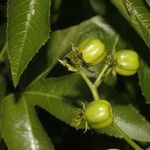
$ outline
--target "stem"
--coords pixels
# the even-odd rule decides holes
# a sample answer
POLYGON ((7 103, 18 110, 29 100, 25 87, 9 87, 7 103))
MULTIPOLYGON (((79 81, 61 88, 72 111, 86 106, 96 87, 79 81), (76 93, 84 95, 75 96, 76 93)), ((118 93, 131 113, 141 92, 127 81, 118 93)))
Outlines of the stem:
POLYGON ((102 78, 107 69, 108 69, 109 65, 107 64, 105 64, 103 68, 99 74, 95 82, 94 83, 95 86, 98 87, 100 85, 101 81, 102 78))
POLYGON ((100 99, 99 96, 97 89, 97 88, 87 77, 82 71, 78 71, 78 72, 85 81, 90 89, 92 93, 94 100, 99 100, 100 99))
POLYGON ((114 40, 114 43, 112 49, 112 53, 114 56, 114 54, 116 50, 116 46, 118 42, 119 38, 119 36, 118 34, 114 40))
POLYGON ((2 60, 5 53, 7 49, 7 45, 6 42, 0 53, 0 62, 2 60))
POLYGON ((131 139, 130 138, 116 123, 113 123, 112 125, 120 134, 124 139, 125 140, 136 150, 144 150, 140 147, 131 139))
MULTIPOLYGON (((84 79, 91 91, 94 98, 94 100, 98 100, 100 99, 99 96, 97 89, 100 84, 101 80, 101 79, 107 70, 109 66, 109 64, 105 64, 105 65, 102 70, 99 74, 98 77, 94 83, 92 83, 86 75, 80 70, 77 71, 80 76, 84 79)), ((112 125, 120 134, 123 138, 123 139, 127 141, 127 143, 128 143, 136 150, 142 150, 142 148, 135 143, 120 127, 114 122, 113 121, 112 125)))
POLYGON ((93 85, 93 87, 91 89, 92 94, 94 98, 94 100, 99 100, 100 98, 96 87, 93 85))

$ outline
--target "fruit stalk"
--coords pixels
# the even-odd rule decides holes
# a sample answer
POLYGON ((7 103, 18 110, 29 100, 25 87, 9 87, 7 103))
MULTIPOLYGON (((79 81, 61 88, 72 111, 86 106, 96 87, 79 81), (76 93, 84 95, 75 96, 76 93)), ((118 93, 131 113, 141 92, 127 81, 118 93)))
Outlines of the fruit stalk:
POLYGON ((107 64, 105 64, 102 70, 99 74, 96 80, 95 81, 94 85, 97 87, 100 85, 101 81, 102 78, 104 74, 107 70, 109 67, 109 65, 107 64))
POLYGON ((136 150, 142 150, 142 148, 140 147, 132 140, 131 139, 118 125, 114 122, 112 125, 120 134, 123 138, 125 140, 136 150))
POLYGON ((100 98, 98 93, 97 88, 89 79, 82 71, 78 71, 78 73, 84 80, 90 89, 93 96, 94 100, 99 100, 100 98))
MULTIPOLYGON (((136 150, 142 150, 142 148, 135 143, 120 127, 113 121, 111 125, 115 128, 113 129, 116 129, 123 138, 128 143, 136 150)), ((85 81, 90 89, 93 96, 94 100, 98 100, 100 99, 97 88, 99 87, 94 85, 96 84, 94 82, 93 84, 83 72, 78 73, 81 75, 81 76, 85 81)), ((98 77, 98 78, 97 82, 101 81, 101 79, 108 67, 106 66, 101 70, 103 70, 98 77)))

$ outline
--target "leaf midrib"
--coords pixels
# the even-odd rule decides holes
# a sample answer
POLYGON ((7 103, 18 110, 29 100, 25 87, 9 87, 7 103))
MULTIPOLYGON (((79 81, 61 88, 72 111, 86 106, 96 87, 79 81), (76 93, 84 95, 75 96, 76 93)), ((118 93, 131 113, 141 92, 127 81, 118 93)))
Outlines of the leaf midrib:
POLYGON ((27 20, 25 22, 25 28, 24 33, 25 33, 23 37, 22 43, 22 47, 20 48, 19 59, 17 62, 18 62, 17 66, 18 66, 16 71, 15 74, 18 75, 19 70, 21 62, 20 64, 20 62, 21 58, 23 53, 22 53, 24 49, 26 40, 27 38, 27 34, 30 27, 30 23, 32 19, 33 14, 32 16, 32 9, 33 11, 36 3, 36 1, 35 0, 31 0, 29 4, 29 14, 28 12, 26 18, 27 20))
POLYGON ((46 97, 51 97, 57 99, 61 100, 60 99, 62 100, 66 100, 61 96, 57 96, 52 94, 47 94, 43 92, 42 94, 42 92, 28 91, 23 94, 35 95, 38 95, 46 97))
POLYGON ((30 135, 30 141, 32 144, 31 143, 32 147, 32 150, 37 150, 36 142, 34 136, 34 134, 32 130, 33 129, 32 124, 30 118, 30 116, 26 102, 27 101, 23 95, 22 99, 23 97, 23 104, 26 111, 25 111, 28 117, 27 116, 28 120, 28 121, 30 125, 30 133, 29 131, 30 135))

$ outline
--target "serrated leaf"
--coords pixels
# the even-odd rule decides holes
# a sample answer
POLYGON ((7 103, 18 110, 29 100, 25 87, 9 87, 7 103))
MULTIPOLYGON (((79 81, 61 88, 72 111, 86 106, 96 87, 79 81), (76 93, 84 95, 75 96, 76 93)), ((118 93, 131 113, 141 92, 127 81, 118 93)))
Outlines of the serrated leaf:
POLYGON ((150 10, 146 5, 144 1, 145 0, 111 0, 112 2, 117 8, 120 12, 128 21, 135 29, 139 34, 145 42, 150 49, 150 10))
MULTIPOLYGON (((149 142, 150 140, 150 135, 149 137, 150 129, 150 125, 148 121, 140 114, 138 110, 129 103, 129 95, 128 95, 127 99, 128 101, 126 101, 125 95, 113 87, 107 85, 103 85, 101 89, 101 95, 103 95, 103 98, 109 100, 111 103, 113 107, 113 111, 115 116, 115 121, 120 128, 126 133, 127 133, 129 137, 138 141, 147 142, 149 142)), ((120 137, 112 127, 108 127, 108 128, 100 130, 99 132, 106 133, 112 136, 120 137)))
POLYGON ((147 63, 142 60, 141 61, 139 71, 138 73, 140 85, 142 90, 142 93, 145 97, 146 103, 149 104, 150 104, 150 91, 149 93, 150 87, 150 67, 147 63))
POLYGON ((8 54, 11 66, 11 70, 13 79, 14 86, 17 86, 18 83, 21 75, 27 66, 29 62, 41 46, 47 41, 49 35, 49 31, 50 23, 49 25, 50 4, 50 0, 42 0, 36 1, 38 0, 25 0, 27 1, 19 0, 17 1, 13 0, 9 0, 8 5, 8 23, 7 34, 8 50, 8 54))
POLYGON ((137 49, 139 54, 139 58, 140 64, 138 71, 139 84, 141 88, 141 93, 145 98, 146 103, 149 104, 150 104, 150 95, 149 91, 150 83, 150 62, 149 55, 150 57, 150 52, 148 48, 145 44, 145 43, 140 42, 140 40, 136 39, 135 43, 132 44, 136 47, 134 48, 137 49), (135 44, 138 43, 137 45, 135 44))
MULTIPOLYGON (((113 104, 113 108, 115 115, 115 123, 131 138, 138 141, 145 142, 150 142, 150 124, 145 119, 142 115, 139 114, 139 113, 132 105, 128 104, 124 105, 120 104, 113 104), (130 116, 129 114, 128 112, 130 112, 130 116)), ((108 127, 108 128, 98 131, 99 133, 103 133, 107 134, 111 136, 120 137, 121 139, 121 135, 118 134, 117 130, 112 128, 113 127, 108 127)), ((122 100, 120 97, 120 101, 122 100)))
MULTIPOLYGON (((129 22, 133 26, 143 39, 148 47, 150 48, 150 10, 149 8, 144 1, 140 0, 112 0, 113 3, 118 9, 121 13, 129 22)), ((141 52, 141 61, 140 65, 139 72, 138 71, 140 85, 142 90, 142 94, 145 96, 146 102, 148 105, 150 102, 150 96, 149 92, 150 82, 149 77, 150 75, 149 54, 150 56, 149 51, 147 47, 141 46, 142 41, 141 40, 141 44, 139 40, 135 41, 135 42, 133 45, 133 47, 139 48, 139 55, 141 52), (138 42, 139 41, 139 44, 138 42)), ((134 38, 136 39, 135 36, 134 38)))

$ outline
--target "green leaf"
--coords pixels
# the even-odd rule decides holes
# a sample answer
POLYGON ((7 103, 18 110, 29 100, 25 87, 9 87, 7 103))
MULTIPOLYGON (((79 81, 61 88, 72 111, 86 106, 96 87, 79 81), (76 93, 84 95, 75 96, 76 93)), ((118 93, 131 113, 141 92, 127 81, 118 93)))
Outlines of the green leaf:
POLYGON ((135 29, 139 34, 145 42, 149 48, 150 46, 150 14, 150 10, 146 5, 144 1, 145 0, 111 0, 112 2, 117 8, 120 12, 128 21, 135 29))
MULTIPOLYGON (((148 121, 146 121, 144 117, 139 113, 137 109, 135 109, 132 105, 128 104, 120 104, 114 103, 112 102, 113 109, 115 116, 115 123, 131 138, 138 141, 145 142, 150 142, 150 125, 148 121)), ((122 137, 116 133, 116 130, 111 127, 108 127, 108 128, 97 131, 100 133, 105 133, 111 135, 109 136, 122 137)), ((123 96, 121 99, 121 96, 119 100, 121 101, 123 100, 123 96)))
MULTIPOLYGON (((145 102, 148 104, 150 104, 150 95, 149 91, 150 83, 150 62, 149 55, 150 57, 150 52, 148 48, 145 44, 145 43, 140 40, 141 39, 135 38, 135 42, 132 45, 136 48, 133 48, 139 51, 137 51, 139 54, 140 65, 138 70, 139 86, 140 84, 142 94, 145 98, 145 102)), ((138 95, 137 93, 136 97, 138 95)), ((135 101, 137 101, 136 99, 135 101)))
MULTIPOLYGON (((66 89, 65 94, 66 92, 66 96, 72 96, 72 98, 77 95, 75 89, 78 90, 78 88, 76 88, 76 84, 71 85, 72 79, 74 79, 78 76, 74 76, 74 78, 69 78, 71 79, 67 81, 66 85, 62 85, 63 88, 59 88, 61 90, 56 92, 58 93, 48 95, 48 91, 54 92, 52 84, 53 85, 55 81, 60 80, 58 81, 63 81, 61 77, 61 79, 52 79, 53 82, 45 82, 51 84, 45 84, 43 88, 42 86, 43 92, 37 91, 41 89, 40 88, 41 83, 39 83, 39 85, 33 87, 33 92, 32 89, 24 94, 20 95, 11 95, 5 98, 2 105, 2 109, 1 113, 2 115, 1 119, 2 125, 1 129, 2 131, 2 135, 7 145, 10 150, 20 150, 20 149, 24 150, 28 149, 43 150, 49 150, 53 149, 51 144, 47 137, 45 132, 42 127, 35 113, 34 106, 37 105, 44 108, 61 119, 67 121, 65 122, 72 120, 70 119, 74 117, 74 110, 73 110, 71 105, 65 101, 64 100, 66 99, 61 96, 64 92, 64 90, 62 89, 66 89), (74 91, 70 91, 69 88, 73 89, 75 90, 74 91), (34 87, 38 89, 34 91, 34 87), (68 83, 70 83, 69 87, 68 89, 68 83)), ((56 87, 60 86, 59 82, 57 82, 54 86, 56 87)))
MULTIPOLYGON (((110 101, 112 105, 115 118, 114 119, 117 125, 131 138, 135 140, 145 142, 149 142, 150 140, 150 125, 148 121, 140 114, 138 110, 129 103, 129 99, 131 99, 131 96, 129 96, 129 93, 125 93, 128 95, 126 97, 124 92, 121 91, 112 86, 104 85, 101 89, 101 95, 103 95, 103 98, 108 100, 110 101)), ((101 130, 97 132, 99 132, 106 133, 113 136, 120 137, 112 127, 109 127, 101 130)))
MULTIPOLYGON (((121 13, 129 22, 133 26, 143 39, 148 47, 150 48, 150 10, 149 8, 144 1, 145 0, 112 0, 113 3, 118 9, 121 13)), ((139 52, 141 59, 141 61, 139 71, 138 73, 140 85, 142 90, 142 93, 145 97, 147 105, 148 104, 150 104, 150 96, 149 92, 150 82, 150 71, 149 54, 150 56, 149 49, 145 46, 144 46, 140 40, 136 38, 136 36, 131 37, 134 38, 134 42, 132 46, 139 50, 138 54, 139 52)))
POLYGON ((1 114, 2 114, 1 121, 1 128, 2 136, 4 139, 8 147, 8 149, 13 150, 52 150, 54 149, 51 142, 42 127, 36 115, 34 108, 34 104, 28 100, 27 100, 25 96, 19 97, 22 95, 10 95, 3 100, 1 114))
POLYGON ((62 0, 53 0, 51 4, 51 23, 56 23, 59 17, 60 13, 59 9, 60 11, 60 5, 61 7, 62 0))
POLYGON ((145 97, 146 103, 149 104, 150 104, 150 95, 149 91, 150 87, 150 68, 149 64, 148 64, 143 60, 141 59, 140 67, 139 70, 138 74, 141 88, 142 89, 142 93, 145 97))
POLYGON ((8 50, 8 54, 11 66, 11 70, 13 79, 14 86, 17 86, 18 83, 21 75, 26 68, 29 62, 41 46, 47 41, 49 35, 49 31, 50 23, 49 25, 50 4, 50 0, 41 0, 37 1, 33 0, 25 0, 27 1, 20 0, 16 1, 14 0, 10 0, 8 3, 8 23, 7 34, 8 50))
MULTIPOLYGON (((113 108, 116 115, 115 121, 120 128, 126 133, 127 133, 129 137, 138 141, 146 142, 150 142, 150 126, 149 122, 145 120, 145 118, 141 115, 139 114, 138 110, 135 109, 132 105, 128 104, 125 105, 121 104, 115 104, 113 108)), ((122 99, 120 98, 119 100, 121 101, 122 99)))
POLYGON ((106 14, 107 7, 106 6, 106 2, 102 0, 89 0, 89 2, 93 10, 98 14, 104 14, 102 15, 106 14))

